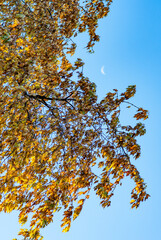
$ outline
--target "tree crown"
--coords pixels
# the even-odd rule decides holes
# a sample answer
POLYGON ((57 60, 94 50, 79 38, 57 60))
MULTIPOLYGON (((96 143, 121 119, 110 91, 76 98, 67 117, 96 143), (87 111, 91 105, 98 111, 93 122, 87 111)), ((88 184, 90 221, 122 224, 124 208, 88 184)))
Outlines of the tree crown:
POLYGON ((137 142, 136 137, 146 134, 144 125, 140 122, 133 126, 123 126, 120 122, 120 106, 124 103, 135 108, 137 112, 134 117, 138 120, 147 118, 147 111, 130 103, 129 99, 134 96, 136 90, 135 86, 129 86, 124 93, 119 94, 117 90, 107 93, 106 97, 99 102, 96 93, 96 85, 83 75, 83 61, 79 58, 72 64, 69 59, 69 55, 74 55, 77 46, 74 41, 78 34, 87 31, 89 35, 89 40, 86 46, 88 51, 92 53, 95 42, 99 41, 99 37, 96 33, 99 19, 104 17, 108 14, 110 5, 112 1, 92 0, 85 1, 73 0, 42 1, 38 0, 2 0, 0 4, 0 30, 1 34, 0 43, 0 146, 0 211, 9 212, 16 210, 20 212, 19 221, 22 225, 26 223, 29 213, 33 214, 29 229, 23 229, 18 233, 25 239, 41 239, 40 229, 52 222, 53 214, 63 208, 62 231, 69 231, 71 220, 77 218, 81 211, 84 203, 89 197, 92 187, 100 198, 100 202, 103 207, 110 206, 112 196, 117 185, 121 184, 122 179, 126 176, 130 176, 135 181, 135 186, 131 194, 131 202, 132 208, 139 206, 141 201, 146 200, 149 196, 146 192, 146 186, 132 160, 140 157, 140 147, 137 142), (94 166, 99 167, 99 171, 94 170, 94 166))

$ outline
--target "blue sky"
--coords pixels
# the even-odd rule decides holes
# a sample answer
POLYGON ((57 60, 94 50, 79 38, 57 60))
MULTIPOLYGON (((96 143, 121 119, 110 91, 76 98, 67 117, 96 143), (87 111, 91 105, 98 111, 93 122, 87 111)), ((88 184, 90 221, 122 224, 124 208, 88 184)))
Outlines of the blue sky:
MULTIPOLYGON (((87 201, 81 214, 73 223, 71 229, 68 233, 62 233, 60 226, 61 215, 57 214, 52 224, 43 230, 44 240, 99 240, 97 239, 106 240, 132 240, 136 239, 141 240, 161 239, 161 208, 160 203, 161 193, 160 189, 161 179, 160 143, 161 129, 160 125, 161 121, 161 20, 161 0, 156 0, 152 1, 148 0, 114 0, 111 6, 111 10, 107 18, 101 20, 97 31, 101 38, 100 42, 96 44, 94 54, 87 54, 86 51, 81 49, 86 39, 85 35, 81 35, 80 47, 77 55, 82 58, 86 64, 84 70, 85 74, 93 81, 97 84, 99 99, 114 88, 124 91, 127 86, 136 84, 137 88, 136 96, 131 100, 135 104, 149 110, 149 119, 145 122, 148 133, 139 140, 142 147, 142 154, 140 159, 135 162, 143 177, 148 186, 148 192, 152 197, 140 206, 137 210, 130 209, 130 194, 133 187, 133 182, 128 178, 123 181, 122 187, 118 187, 113 198, 111 207, 104 209, 99 205, 99 200, 92 192, 90 199, 87 201), (101 66, 104 66, 105 76, 101 72, 101 66)), ((19 228, 16 212, 9 214, 0 214, 0 228, 2 240, 9 240, 15 237, 19 228)), ((128 112, 126 109, 122 116, 122 121, 128 122, 128 112)))

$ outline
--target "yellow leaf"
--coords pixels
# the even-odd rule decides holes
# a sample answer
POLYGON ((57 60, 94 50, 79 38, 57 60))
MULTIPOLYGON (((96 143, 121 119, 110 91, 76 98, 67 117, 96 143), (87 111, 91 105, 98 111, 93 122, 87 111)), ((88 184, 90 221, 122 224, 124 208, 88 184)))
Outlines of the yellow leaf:
POLYGON ((13 28, 19 25, 21 23, 16 19, 14 19, 14 23, 11 25, 9 26, 13 28))
POLYGON ((132 199, 130 202, 131 204, 135 202, 135 199, 132 199))

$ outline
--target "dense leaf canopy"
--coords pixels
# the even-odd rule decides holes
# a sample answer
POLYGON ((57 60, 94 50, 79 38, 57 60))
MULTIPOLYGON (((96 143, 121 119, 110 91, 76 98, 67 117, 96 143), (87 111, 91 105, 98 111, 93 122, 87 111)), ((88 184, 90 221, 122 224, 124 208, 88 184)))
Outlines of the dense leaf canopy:
POLYGON ((72 219, 76 219, 82 209, 84 202, 89 198, 90 190, 94 189, 96 194, 100 197, 102 207, 110 206, 112 196, 117 185, 121 184, 121 180, 126 176, 130 176, 135 181, 135 186, 131 194, 131 201, 132 207, 138 207, 140 203, 149 197, 145 190, 146 186, 138 171, 131 161, 140 157, 140 148, 135 137, 145 134, 144 124, 137 122, 135 126, 122 126, 120 122, 120 106, 124 103, 136 109, 135 120, 147 119, 147 111, 132 104, 128 100, 135 95, 135 86, 129 86, 124 93, 118 94, 117 90, 107 93, 106 97, 99 102, 96 93, 96 85, 83 75, 83 61, 79 58, 72 63, 70 61, 70 56, 74 55, 77 46, 75 40, 81 33, 86 31, 90 37, 86 47, 89 52, 93 52, 93 47, 96 41, 99 41, 99 36, 95 33, 98 25, 98 20, 108 14, 111 0, 52 0, 1 0, 0 7, 0 127, 0 211, 8 212, 19 210, 19 221, 23 226, 31 215, 30 229, 22 229, 19 233, 25 239, 41 239, 40 229, 52 222, 53 214, 61 209, 63 213, 62 226, 64 231, 69 231, 72 219))

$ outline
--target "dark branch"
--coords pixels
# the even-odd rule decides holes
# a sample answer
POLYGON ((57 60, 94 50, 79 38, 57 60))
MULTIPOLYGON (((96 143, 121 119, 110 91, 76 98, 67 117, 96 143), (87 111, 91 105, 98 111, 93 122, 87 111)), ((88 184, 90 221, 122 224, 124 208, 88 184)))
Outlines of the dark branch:
POLYGON ((24 95, 30 97, 31 98, 45 100, 51 100, 60 101, 64 101, 68 103, 70 102, 68 101, 76 101, 76 99, 70 98, 69 98, 72 94, 64 98, 57 98, 51 97, 53 98, 49 97, 48 97, 40 95, 31 95, 26 92, 25 91, 24 95))

